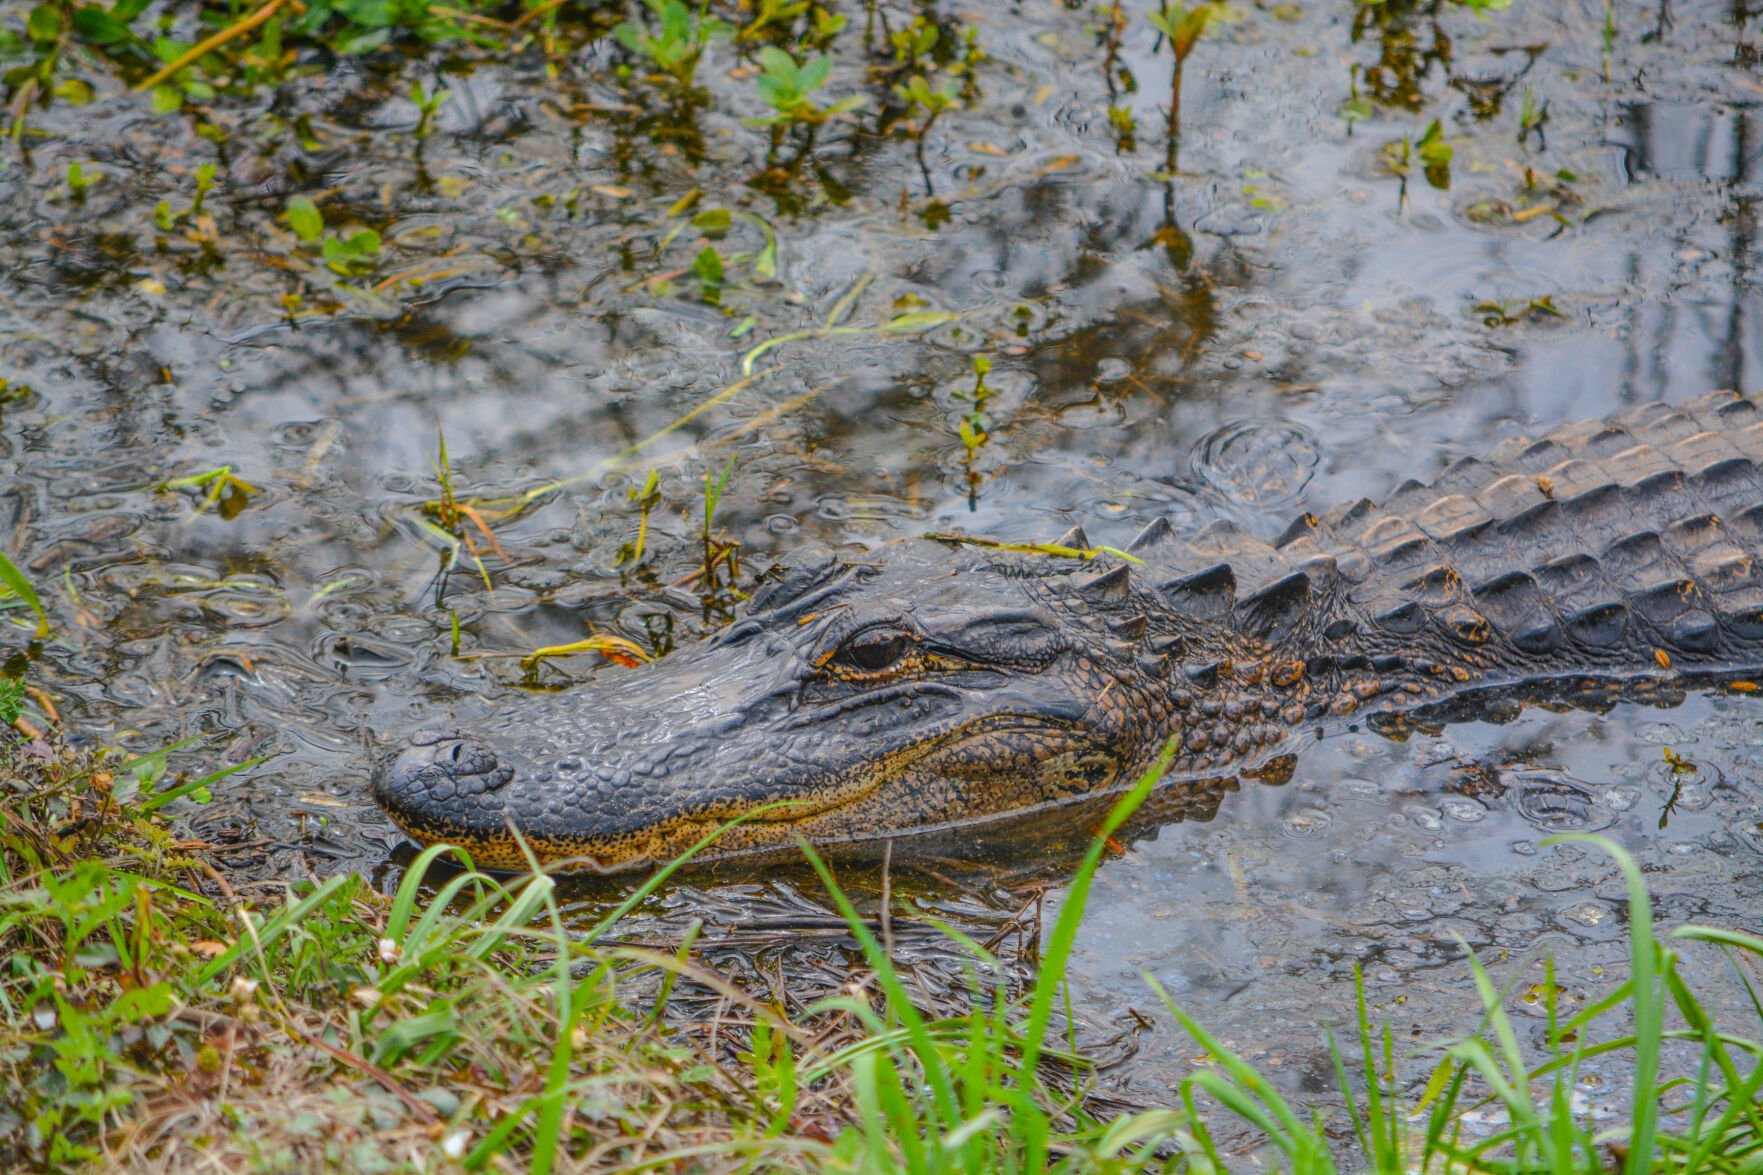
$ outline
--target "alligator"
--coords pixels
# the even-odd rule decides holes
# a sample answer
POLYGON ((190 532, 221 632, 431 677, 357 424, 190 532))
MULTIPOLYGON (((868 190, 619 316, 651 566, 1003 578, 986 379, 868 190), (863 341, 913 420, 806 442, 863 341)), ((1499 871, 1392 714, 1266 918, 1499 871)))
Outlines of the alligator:
POLYGON ((810 546, 788 557, 719 633, 644 668, 598 674, 588 687, 521 699, 475 729, 418 732, 375 767, 374 797, 412 839, 464 846, 482 867, 630 870, 665 862, 735 818, 704 857, 791 852, 798 843, 852 847, 936 831, 964 836, 989 821, 1054 810, 1126 789, 1172 746, 1161 793, 1215 795, 1220 782, 1279 772, 1306 739, 1331 722, 1423 722, 1427 715, 1492 714, 1531 701, 1594 706, 1618 697, 1665 696, 1763 669, 1763 415, 1756 401, 1727 391, 1676 408, 1659 402, 1455 463, 1429 484, 1411 480, 1378 505, 1366 499, 1300 518, 1270 543, 1221 520, 1187 537, 1155 521, 1117 557, 1076 530, 1035 550, 935 537, 895 541, 857 555, 810 546))

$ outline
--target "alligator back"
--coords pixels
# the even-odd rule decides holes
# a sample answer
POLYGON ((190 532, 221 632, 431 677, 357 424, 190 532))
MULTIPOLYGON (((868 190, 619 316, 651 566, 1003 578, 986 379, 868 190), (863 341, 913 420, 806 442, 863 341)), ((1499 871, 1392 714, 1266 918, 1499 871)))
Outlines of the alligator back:
POLYGON ((1763 653, 1763 411, 1750 399, 1722 391, 1676 407, 1655 403, 1603 421, 1568 426, 1536 441, 1508 441, 1485 458, 1460 460, 1431 484, 1409 481, 1379 505, 1363 500, 1299 519, 1270 545, 1227 523, 1215 524, 1184 543, 1160 525, 1139 538, 1133 551, 1157 569, 1161 591, 1188 612, 1211 613, 1297 657, 1399 658, 1411 666, 1455 667, 1456 679, 1482 685, 1548 676, 1670 668, 1709 673, 1755 666, 1763 653))

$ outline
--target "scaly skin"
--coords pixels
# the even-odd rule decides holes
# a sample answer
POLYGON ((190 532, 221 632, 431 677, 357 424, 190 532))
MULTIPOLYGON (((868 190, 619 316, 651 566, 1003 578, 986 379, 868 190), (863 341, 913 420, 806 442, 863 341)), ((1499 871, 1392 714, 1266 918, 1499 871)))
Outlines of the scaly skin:
MULTIPOLYGON (((1409 482, 1378 507, 1364 501, 1298 520, 1271 546, 1221 523, 1184 542, 1159 522, 1132 544, 1139 565, 1031 554, 932 540, 903 541, 858 558, 809 549, 791 558, 722 634, 642 670, 604 674, 582 690, 519 701, 479 731, 419 733, 375 770, 374 797, 415 840, 461 844, 485 867, 525 867, 513 826, 540 861, 609 871, 663 863, 731 818, 750 818, 718 839, 710 857, 776 851, 806 840, 829 847, 906 836, 1078 803, 1126 787, 1177 739, 1165 788, 1216 796, 1221 780, 1280 769, 1300 741, 1332 717, 1397 718, 1412 711, 1504 707, 1534 696, 1593 705, 1623 693, 1668 697, 1685 680, 1749 675, 1763 665, 1763 414, 1752 401, 1723 392, 1676 409, 1657 404, 1458 464, 1430 486, 1409 482)), ((1088 547, 1078 531, 1059 545, 1088 547)))

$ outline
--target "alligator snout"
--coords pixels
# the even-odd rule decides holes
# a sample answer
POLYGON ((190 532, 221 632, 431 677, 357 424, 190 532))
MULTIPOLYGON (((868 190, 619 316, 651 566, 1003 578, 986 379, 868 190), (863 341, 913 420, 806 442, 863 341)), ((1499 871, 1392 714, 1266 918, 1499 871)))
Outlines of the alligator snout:
POLYGON ((512 780, 515 771, 483 745, 453 730, 433 730, 418 733, 380 763, 374 774, 374 797, 385 807, 404 816, 412 824, 456 828, 467 825, 485 824, 493 827, 502 825, 500 790, 512 780))

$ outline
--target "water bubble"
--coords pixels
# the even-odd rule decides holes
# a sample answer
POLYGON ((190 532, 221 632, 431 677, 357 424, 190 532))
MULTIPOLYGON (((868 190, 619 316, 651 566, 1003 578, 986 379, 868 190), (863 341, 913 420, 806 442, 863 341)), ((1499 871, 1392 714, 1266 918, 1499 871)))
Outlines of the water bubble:
POLYGON ((1272 507, 1293 502, 1308 484, 1321 458, 1321 446, 1310 432, 1300 426, 1284 421, 1244 420, 1217 429, 1199 442, 1190 461, 1194 473, 1230 500, 1259 507, 1272 507))

